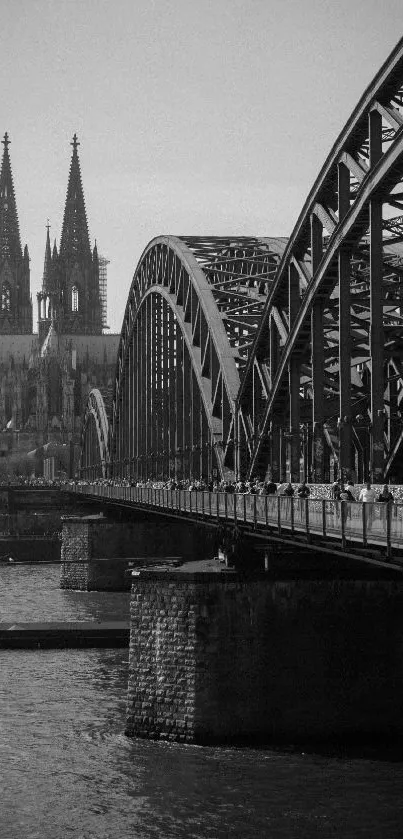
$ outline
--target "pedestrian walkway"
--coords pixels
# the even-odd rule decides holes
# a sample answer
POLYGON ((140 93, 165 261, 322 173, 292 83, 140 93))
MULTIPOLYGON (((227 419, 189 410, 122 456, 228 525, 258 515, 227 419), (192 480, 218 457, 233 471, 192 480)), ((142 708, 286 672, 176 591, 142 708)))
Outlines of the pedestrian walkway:
POLYGON ((71 489, 77 493, 146 508, 158 508, 162 511, 205 519, 213 519, 238 525, 251 526, 257 530, 286 536, 298 534, 308 540, 319 539, 339 542, 342 550, 346 550, 348 544, 363 547, 374 546, 384 551, 387 557, 403 552, 403 504, 368 503, 340 501, 323 498, 303 498, 274 495, 264 496, 234 493, 160 489, 149 487, 134 487, 109 483, 81 483, 71 489))

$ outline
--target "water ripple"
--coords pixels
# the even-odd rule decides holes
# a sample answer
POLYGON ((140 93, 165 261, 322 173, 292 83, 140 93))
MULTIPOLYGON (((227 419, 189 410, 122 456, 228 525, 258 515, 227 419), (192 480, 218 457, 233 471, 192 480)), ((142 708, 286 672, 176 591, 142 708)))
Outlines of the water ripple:
MULTIPOLYGON (((129 739, 124 736, 127 654, 124 650, 38 650, 34 651, 0 651, 0 762, 1 790, 0 839, 186 839, 257 839, 336 839, 363 837, 370 839, 402 839, 403 805, 401 795, 403 764, 259 750, 205 748, 129 739)), ((2 620, 22 618, 18 611, 22 606, 24 619, 88 619, 88 615, 115 615, 127 601, 96 595, 87 597, 58 591, 56 569, 41 571, 26 569, 20 578, 8 569, 0 571, 2 620), (26 587, 26 603, 17 582, 26 587)))

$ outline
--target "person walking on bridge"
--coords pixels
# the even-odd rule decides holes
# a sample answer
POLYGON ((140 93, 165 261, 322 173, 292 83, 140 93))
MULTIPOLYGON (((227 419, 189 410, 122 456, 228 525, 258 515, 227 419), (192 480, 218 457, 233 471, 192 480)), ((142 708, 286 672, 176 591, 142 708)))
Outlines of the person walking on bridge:
POLYGON ((374 503, 376 500, 376 492, 372 487, 370 482, 367 482, 360 492, 358 500, 366 505, 365 508, 365 518, 368 532, 372 527, 373 520, 374 514, 374 503))
POLYGON ((307 499, 310 494, 310 489, 304 480, 301 485, 297 487, 297 497, 305 499, 306 497, 307 499))
POLYGON ((378 496, 377 501, 381 503, 381 519, 384 532, 386 532, 387 521, 388 513, 388 509, 390 509, 394 502, 394 496, 390 491, 388 485, 384 485, 382 491, 378 496))
POLYGON ((299 514, 301 521, 305 512, 307 500, 310 494, 310 489, 304 480, 301 485, 298 486, 297 491, 297 497, 300 499, 299 504, 299 514))
POLYGON ((380 502, 394 502, 394 497, 392 493, 390 492, 389 487, 388 485, 384 485, 382 491, 378 496, 377 501, 380 502))
POLYGON ((343 520, 344 524, 346 524, 347 520, 351 518, 351 508, 350 504, 354 501, 354 497, 350 489, 342 483, 340 485, 340 493, 341 509, 341 513, 343 520), (347 502, 349 503, 342 503, 347 502))

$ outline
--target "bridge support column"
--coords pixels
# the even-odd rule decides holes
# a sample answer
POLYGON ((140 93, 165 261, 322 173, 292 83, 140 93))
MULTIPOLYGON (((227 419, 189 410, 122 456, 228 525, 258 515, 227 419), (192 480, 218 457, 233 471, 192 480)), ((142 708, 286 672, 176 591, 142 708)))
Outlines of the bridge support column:
POLYGON ((280 426, 277 422, 273 422, 271 427, 270 442, 271 457, 270 458, 270 479, 277 482, 283 479, 281 472, 281 431, 280 426))
MULTIPOLYGON (((383 307, 384 300, 383 279, 382 201, 376 197, 371 200, 369 205, 370 227, 370 332, 371 376, 371 477, 374 483, 383 481, 384 461, 384 352, 383 307)), ((382 122, 381 115, 376 111, 371 111, 369 118, 370 167, 374 167, 381 157, 382 151, 382 122)))
POLYGON ((289 433, 290 444, 289 447, 289 461, 290 481, 295 482, 300 482, 300 430, 299 426, 300 416, 300 371, 299 360, 292 358, 289 367, 290 412, 289 433))
POLYGON ((272 741, 284 739, 290 742, 319 739, 395 736, 403 733, 400 691, 395 689, 403 677, 403 666, 399 652, 403 641, 403 591, 401 583, 376 580, 302 580, 276 581, 267 574, 254 579, 243 579, 231 571, 202 573, 142 571, 133 577, 131 604, 131 630, 126 735, 184 742, 272 741))
POLYGON ((97 590, 107 590, 124 591, 130 588, 126 575, 129 565, 129 558, 137 553, 136 525, 127 523, 123 524, 109 521, 101 515, 63 517, 62 524, 61 573, 60 588, 86 591, 97 590))
POLYGON ((339 395, 339 461, 340 475, 343 480, 351 477, 352 429, 351 402, 351 306, 350 283, 350 257, 349 252, 342 248, 339 254, 339 395))
MULTIPOLYGON (((324 304, 322 298, 315 298, 311 313, 311 350, 312 356, 311 360, 312 370, 312 424, 313 432, 312 465, 313 481, 318 484, 324 481, 324 435, 323 431, 324 413, 324 371, 325 367, 324 350, 324 329, 323 318, 324 304)), ((311 230, 312 274, 314 275, 320 263, 323 253, 323 226, 317 216, 311 215, 311 230)))
MULTIPOLYGON (((292 354, 289 364, 289 431, 290 435, 289 462, 290 480, 293 482, 300 482, 300 457, 301 451, 300 428, 300 359, 292 354)), ((289 324, 291 330, 297 316, 300 302, 299 297, 299 276, 294 263, 289 266, 289 324)))
POLYGON ((374 482, 381 482, 383 478, 384 446, 384 374, 383 367, 384 363, 383 306, 382 271, 382 205, 379 201, 375 200, 370 202, 370 317, 371 385, 371 418, 372 424, 371 477, 374 482))

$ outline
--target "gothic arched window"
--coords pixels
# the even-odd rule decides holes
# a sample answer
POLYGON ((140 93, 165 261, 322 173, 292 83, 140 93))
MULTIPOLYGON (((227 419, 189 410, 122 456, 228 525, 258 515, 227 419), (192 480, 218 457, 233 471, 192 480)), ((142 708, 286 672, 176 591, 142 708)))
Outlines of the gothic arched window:
POLYGON ((1 290, 1 310, 4 312, 10 312, 11 308, 11 288, 9 282, 3 282, 1 290))
POLYGON ((77 285, 73 285, 71 292, 71 308, 73 312, 78 312, 79 308, 79 291, 77 285))

